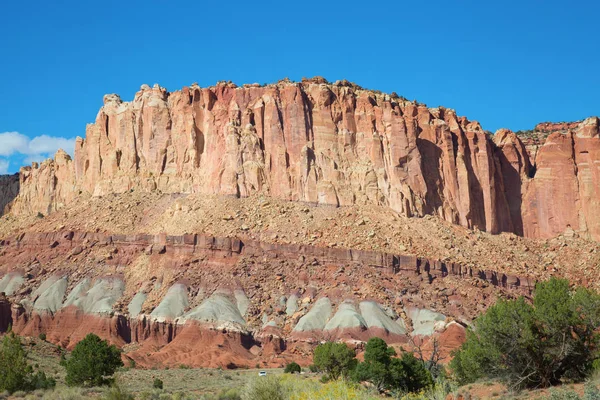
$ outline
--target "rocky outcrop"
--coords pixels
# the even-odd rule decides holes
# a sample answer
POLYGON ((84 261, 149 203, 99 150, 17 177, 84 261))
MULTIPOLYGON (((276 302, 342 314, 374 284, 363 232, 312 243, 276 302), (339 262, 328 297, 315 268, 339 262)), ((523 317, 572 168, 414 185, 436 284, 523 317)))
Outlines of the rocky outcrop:
POLYGON ((4 215, 4 214, 10 210, 10 206, 13 201, 19 193, 19 177, 18 173, 13 175, 0 175, 0 216, 4 215))
POLYGON ((572 122, 542 122, 537 124, 534 129, 534 132, 542 132, 548 134, 557 133, 567 133, 567 132, 578 128, 578 126, 584 121, 574 121, 572 122))
POLYGON ((524 232, 526 236, 540 238, 551 237, 568 229, 590 237, 595 240, 600 240, 600 147, 599 120, 595 117, 587 119, 578 125, 576 129, 563 134, 558 132, 552 133, 541 148, 536 158, 535 173, 529 184, 523 199, 524 232))
POLYGON ((513 230, 502 177, 491 136, 477 123, 458 116, 452 109, 427 107, 401 98, 363 89, 345 81, 328 84, 321 78, 297 83, 282 81, 275 85, 238 87, 225 83, 203 89, 196 85, 171 93, 158 86, 151 88, 144 85, 131 102, 124 102, 116 95, 107 95, 94 124, 88 125, 85 139, 77 139, 74 162, 61 153, 56 160, 24 169, 21 174, 22 190, 14 212, 50 212, 81 193, 99 196, 131 190, 157 190, 173 193, 212 193, 244 197, 259 192, 281 199, 339 206, 355 204, 384 204, 406 215, 434 214, 455 223, 492 232, 513 230))
MULTIPOLYGON (((12 259, 14 264, 20 260, 13 255, 36 255, 36 259, 54 259, 59 254, 73 254, 73 250, 94 247, 100 244, 111 245, 114 253, 103 262, 116 266, 129 264, 133 257, 145 253, 154 248, 161 249, 157 254, 175 257, 187 255, 209 255, 221 258, 248 256, 249 257, 263 257, 268 254, 283 259, 295 258, 299 255, 323 263, 342 266, 354 263, 376 268, 382 273, 421 276, 428 282, 447 277, 454 277, 462 279, 478 278, 494 286, 516 290, 522 293, 531 293, 536 281, 532 277, 510 275, 501 272, 475 269, 451 262, 447 262, 409 255, 401 255, 375 251, 323 247, 295 244, 282 244, 232 238, 222 238, 199 234, 189 234, 180 236, 162 235, 111 235, 95 233, 64 231, 66 232, 38 233, 30 232, 0 241, 0 265, 8 265, 7 260, 12 259)), ((100 279, 90 288, 90 281, 82 280, 74 290, 77 294, 86 293, 80 300, 66 298, 67 305, 89 304, 85 310, 92 311, 107 311, 123 291, 122 284, 105 279, 100 279)), ((165 298, 164 308, 160 306, 155 316, 175 318, 182 315, 181 306, 174 312, 171 306, 171 298, 178 299, 186 297, 183 285, 178 284, 171 287, 165 298)), ((16 272, 4 276, 0 282, 0 291, 16 291, 23 282, 23 278, 16 272)))
POLYGON ((337 206, 369 204, 386 205, 406 216, 436 215, 453 223, 494 233, 511 232, 537 238, 549 237, 571 229, 586 237, 598 240, 600 219, 596 213, 595 188, 599 187, 596 148, 599 142, 597 120, 593 118, 579 123, 540 124, 532 137, 500 129, 493 137, 479 125, 443 107, 433 108, 397 97, 363 89, 346 81, 329 84, 321 77, 294 83, 286 80, 267 86, 221 83, 205 89, 195 85, 170 93, 161 87, 144 85, 131 102, 123 102, 118 95, 107 95, 94 123, 87 126, 85 139, 77 138, 74 161, 61 151, 53 160, 21 169, 20 193, 13 206, 13 213, 47 213, 60 208, 78 196, 102 196, 134 190, 174 193, 206 193, 244 197, 260 193, 279 199, 337 206))
POLYGON ((20 171, 20 188, 18 198, 13 204, 12 211, 16 214, 34 214, 38 213, 46 215, 61 208, 75 197, 80 194, 75 183, 75 177, 73 165, 71 158, 65 151, 59 150, 56 154, 53 160, 47 160, 41 163, 34 162, 31 167, 23 167, 20 171))
POLYGON ((557 133, 566 134, 570 131, 576 129, 582 121, 576 121, 574 122, 543 122, 538 124, 531 130, 518 131, 517 134, 524 145, 529 155, 531 164, 534 164, 539 150, 544 144, 549 135, 553 133, 557 133))

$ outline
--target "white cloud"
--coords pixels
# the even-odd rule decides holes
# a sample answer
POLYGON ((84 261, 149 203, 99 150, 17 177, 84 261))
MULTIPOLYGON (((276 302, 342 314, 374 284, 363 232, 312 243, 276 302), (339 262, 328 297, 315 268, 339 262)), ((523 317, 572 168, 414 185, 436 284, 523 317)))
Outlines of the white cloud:
POLYGON ((0 159, 0 175, 6 174, 8 173, 9 161, 7 160, 0 159))
POLYGON ((72 155, 74 152, 75 139, 68 139, 61 137, 51 137, 46 135, 42 135, 33 138, 29 143, 28 148, 30 152, 29 154, 42 154, 55 153, 58 149, 62 149, 68 153, 72 155))
POLYGON ((0 134, 0 156, 9 156, 15 153, 27 154, 29 141, 30 141, 28 137, 17 132, 5 132, 0 134))
POLYGON ((75 139, 69 139, 62 137, 54 137, 46 135, 37 136, 31 139, 25 135, 18 132, 5 132, 0 134, 0 156, 9 157, 17 153, 28 156, 26 160, 41 160, 53 156, 58 149, 62 149, 73 156, 74 150, 75 139))

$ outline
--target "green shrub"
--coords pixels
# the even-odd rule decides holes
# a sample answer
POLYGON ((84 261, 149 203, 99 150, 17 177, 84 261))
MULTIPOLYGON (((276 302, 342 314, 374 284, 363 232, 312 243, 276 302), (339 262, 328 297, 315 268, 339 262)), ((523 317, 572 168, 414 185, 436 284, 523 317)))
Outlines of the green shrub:
POLYGON ((340 377, 347 377, 355 369, 357 362, 355 354, 353 350, 343 343, 339 343, 327 342, 316 347, 313 357, 313 362, 317 369, 327 374, 331 379, 336 380, 340 377))
POLYGON ((118 386, 114 385, 116 386, 111 387, 102 397, 103 400, 134 400, 134 396, 122 389, 118 386))
POLYGON ((515 300, 500 300, 476 320, 473 328, 467 332, 467 339, 460 349, 456 352, 450 365, 453 373, 462 385, 484 377, 499 378, 515 389, 527 387, 546 387, 566 381, 581 382, 593 371, 593 362, 598 356, 599 335, 594 331, 600 324, 600 295, 585 288, 570 289, 568 281, 555 278, 537 284, 534 293, 533 304, 528 302, 522 297, 515 300))
POLYGON ((300 365, 295 362, 290 362, 292 363, 287 364, 284 370, 284 373, 301 373, 301 369, 300 365))
POLYGON ((157 378, 153 380, 153 388, 158 389, 163 389, 163 381, 161 379, 157 378))
POLYGON ((542 399, 549 400, 600 400, 600 392, 596 386, 591 383, 587 383, 584 388, 584 393, 581 398, 576 392, 572 390, 558 389, 551 389, 549 395, 542 399))
POLYGON ((111 381, 108 378, 112 376, 118 367, 124 366, 121 360, 120 351, 113 345, 109 345, 105 340, 101 340, 96 334, 88 334, 85 338, 76 345, 69 359, 67 359, 65 364, 67 372, 66 379, 67 386, 97 386, 106 384, 111 381))
POLYGON ((272 376, 267 377, 260 377, 250 380, 245 386, 242 392, 241 397, 242 400, 287 400, 288 396, 288 391, 279 378, 272 376))
POLYGON ((39 371, 31 376, 29 388, 31 390, 45 389, 43 390, 54 388, 56 385, 56 379, 47 377, 43 371, 39 371))
POLYGON ((390 386, 391 377, 390 372, 391 357, 396 354, 393 348, 389 348, 385 341, 379 338, 376 337, 369 339, 365 348, 364 362, 358 364, 355 373, 355 378, 360 381, 367 381, 373 384, 376 389, 380 391, 390 386))
POLYGON ((35 374, 32 367, 27 364, 27 354, 24 349, 18 336, 11 332, 4 337, 0 349, 0 391, 5 391, 12 393, 19 391, 32 391, 38 389, 47 389, 52 388, 57 384, 53 378, 48 378, 44 372, 38 371, 35 374))
POLYGON ((11 393, 19 390, 23 390, 27 387, 28 379, 31 374, 31 367, 27 366, 26 353, 21 344, 20 338, 11 332, 4 337, 0 351, 0 391, 7 391, 11 393))
POLYGON ((431 374, 427 369, 424 363, 418 359, 411 353, 404 352, 401 357, 392 359, 390 366, 391 381, 389 386, 393 389, 408 392, 417 392, 423 389, 430 388, 433 384, 433 379, 431 374))
POLYGON ((354 376, 357 381, 369 381, 378 391, 391 390, 406 392, 415 392, 432 386, 433 380, 431 375, 422 361, 415 358, 412 353, 403 353, 400 358, 391 358, 396 355, 393 348, 389 347, 384 340, 374 337, 369 340, 365 348, 365 354, 364 361, 357 366, 354 376))
POLYGON ((449 398, 455 399, 459 398, 470 399, 470 395, 464 395, 460 398, 457 391, 457 387, 451 382, 447 381, 442 378, 435 385, 417 393, 410 393, 409 395, 400 397, 404 400, 445 400, 449 398), (451 396, 447 395, 451 394, 451 396))
POLYGON ((47 336, 46 335, 45 333, 40 333, 39 336, 38 336, 40 340, 45 341, 46 341, 47 336))
POLYGON ((583 400, 600 400, 600 391, 596 385, 590 382, 589 382, 585 385, 584 389, 584 393, 583 400))

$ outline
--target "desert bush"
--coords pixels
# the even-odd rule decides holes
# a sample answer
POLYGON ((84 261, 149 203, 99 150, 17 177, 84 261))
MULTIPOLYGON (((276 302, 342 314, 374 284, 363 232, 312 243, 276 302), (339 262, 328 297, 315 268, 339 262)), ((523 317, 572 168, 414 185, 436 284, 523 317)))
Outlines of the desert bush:
POLYGON ((31 373, 31 367, 27 366, 26 353, 21 344, 20 338, 11 332, 4 337, 0 350, 0 392, 5 390, 12 394, 16 391, 25 389, 28 384, 28 380, 31 373))
POLYGON ((3 338, 0 348, 0 390, 12 393, 19 391, 30 391, 38 389, 48 389, 53 387, 57 384, 54 379, 46 377, 45 373, 39 371, 35 373, 32 367, 27 364, 27 354, 22 345, 19 337, 11 332, 3 338))
POLYGON ((358 365, 354 374, 354 378, 359 381, 369 381, 378 391, 391 390, 406 392, 415 392, 432 386, 433 382, 432 377, 425 365, 421 360, 416 359, 412 353, 403 353, 400 358, 393 358, 396 354, 393 348, 389 347, 383 339, 374 337, 370 339, 365 348, 365 354, 364 361, 358 365))
POLYGON ((30 381, 28 389, 31 390, 38 390, 42 389, 44 390, 56 387, 56 383, 55 378, 47 377, 44 371, 38 371, 30 377, 30 381))
MULTIPOLYGON (((435 383, 436 384, 426 389, 416 392, 407 393, 401 392, 396 392, 394 397, 400 400, 445 400, 449 398, 449 394, 453 394, 452 398, 458 398, 457 388, 454 383, 444 380, 440 380, 435 383)), ((461 398, 469 399, 469 397, 462 396, 461 398)))
POLYGON ((217 397, 217 400, 241 400, 241 394, 239 389, 223 389, 225 390, 221 391, 217 397))
POLYGON ((584 389, 584 393, 583 400, 600 400, 600 391, 596 385, 590 382, 585 385, 584 389))
POLYGON ((407 392, 415 392, 429 388, 433 385, 433 381, 431 373, 428 371, 424 363, 416 358, 412 353, 404 352, 401 357, 392 359, 390 366, 390 372, 391 376, 390 387, 396 390, 401 390, 407 392))
POLYGON ((138 394, 136 398, 138 400, 159 400, 161 394, 165 394, 162 391, 158 390, 153 390, 151 391, 145 391, 141 393, 138 394))
POLYGON ((367 381, 374 385, 375 388, 380 391, 389 386, 391 379, 390 366, 392 358, 396 354, 393 348, 389 348, 387 344, 382 339, 374 337, 369 340, 365 348, 364 361, 358 364, 354 374, 354 378, 359 381, 367 381))
POLYGON ((287 364, 284 370, 284 373, 301 373, 301 369, 300 365, 295 362, 290 362, 292 363, 287 364))
POLYGON ((475 321, 473 329, 469 329, 466 341, 456 353, 450 365, 454 375, 463 385, 484 377, 499 378, 509 384, 510 388, 517 389, 528 387, 547 387, 566 381, 578 382, 583 380, 593 371, 593 362, 598 356, 599 335, 594 331, 600 324, 600 297, 597 293, 584 288, 570 289, 568 281, 555 278, 537 284, 534 293, 533 303, 528 302, 522 297, 515 300, 501 300, 491 307, 475 321))
POLYGON ((158 389, 163 389, 163 381, 161 379, 157 378, 153 380, 153 388, 158 389))
POLYGON ((97 386, 106 384, 110 382, 108 378, 112 376, 118 367, 124 366, 121 360, 120 351, 113 345, 109 345, 105 340, 101 340, 96 334, 88 334, 85 338, 76 345, 70 357, 66 360, 65 365, 67 373, 66 378, 67 385, 72 386, 97 386))
POLYGON ((579 396, 578 393, 572 390, 556 389, 551 389, 549 395, 543 398, 546 400, 600 400, 600 392, 596 386, 591 383, 587 383, 584 388, 584 393, 582 397, 579 396))
POLYGON ((288 400, 288 390, 279 378, 272 376, 267 377, 258 377, 251 380, 246 384, 241 394, 241 400, 288 400))
POLYGON ((40 333, 39 336, 38 336, 40 340, 45 341, 46 341, 47 336, 46 335, 45 333, 40 333))
POLYGON ((328 382, 323 384, 311 379, 303 379, 296 376, 289 376, 283 381, 288 390, 290 400, 333 400, 341 399, 364 400, 381 400, 381 397, 376 393, 370 393, 370 390, 356 383, 342 379, 328 382))
POLYGON ((50 391, 46 391, 43 396, 43 400, 84 400, 90 398, 92 394, 85 389, 77 387, 66 387, 62 386, 50 391))
POLYGON ((103 400, 134 400, 134 396, 129 393, 120 387, 116 385, 113 385, 102 397, 103 400))
POLYGON ((357 364, 354 351, 344 344, 342 343, 327 342, 316 347, 313 357, 313 363, 318 370, 327 374, 331 379, 336 380, 341 377, 348 377, 355 368, 357 364))

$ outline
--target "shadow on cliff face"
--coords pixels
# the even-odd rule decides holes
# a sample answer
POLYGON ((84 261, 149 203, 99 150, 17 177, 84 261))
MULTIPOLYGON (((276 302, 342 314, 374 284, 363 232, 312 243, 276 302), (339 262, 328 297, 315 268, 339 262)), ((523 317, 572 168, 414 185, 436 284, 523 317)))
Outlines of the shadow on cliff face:
MULTIPOLYGON (((487 222, 485 212, 485 207, 484 192, 481 183, 478 178, 473 166, 473 155, 470 147, 467 144, 464 148, 464 155, 463 157, 466 170, 469 188, 469 211, 467 217, 469 228, 474 228, 476 227, 481 230, 487 230, 487 222)), ((454 163, 458 174, 458 168, 456 160, 458 152, 458 145, 456 144, 454 150, 454 163)), ((457 142, 457 138, 455 134, 452 134, 453 138, 453 143, 457 142)), ((496 233, 492 228, 491 233, 496 233)), ((466 137, 464 142, 468 142, 466 137)))
POLYGON ((4 292, 0 292, 0 333, 7 332, 12 325, 13 320, 12 322, 11 304, 6 297, 4 292))
POLYGON ((4 215, 8 210, 12 201, 16 198, 19 193, 20 186, 19 173, 11 175, 0 175, 0 216, 4 215))
POLYGON ((426 183, 427 191, 425 198, 426 202, 424 210, 426 214, 435 214, 437 209, 441 207, 443 203, 439 192, 444 188, 437 186, 443 183, 440 174, 440 159, 442 154, 442 150, 439 147, 427 140, 417 138, 416 142, 421 156, 421 165, 425 183, 426 183))
MULTIPOLYGON (((510 215, 512 222, 514 233, 520 236, 524 235, 523 223, 521 210, 522 204, 522 181, 519 171, 514 168, 501 149, 497 148, 495 154, 499 161, 504 185, 504 193, 508 206, 510 215)), ((530 173, 535 170, 534 168, 530 168, 530 173)))
MULTIPOLYGON (((444 209, 444 186, 448 180, 442 175, 440 161, 443 156, 442 149, 437 145, 425 139, 417 139, 417 146, 421 154, 422 168, 424 178, 427 188, 425 213, 439 215, 438 210, 442 209, 443 213, 442 218, 455 224, 460 224, 459 213, 454 203, 451 210, 444 209), (450 215, 444 215, 449 211, 453 213, 450 215)), ((469 201, 470 205, 468 213, 466 216, 470 228, 476 227, 482 230, 486 230, 486 219, 483 207, 484 202, 483 189, 473 169, 470 150, 467 146, 465 150, 464 161, 469 187, 469 201)), ((452 161, 456 169, 456 155, 458 152, 458 145, 456 135, 452 134, 453 149, 454 157, 452 161)), ((461 183, 456 180, 458 186, 461 183)))

